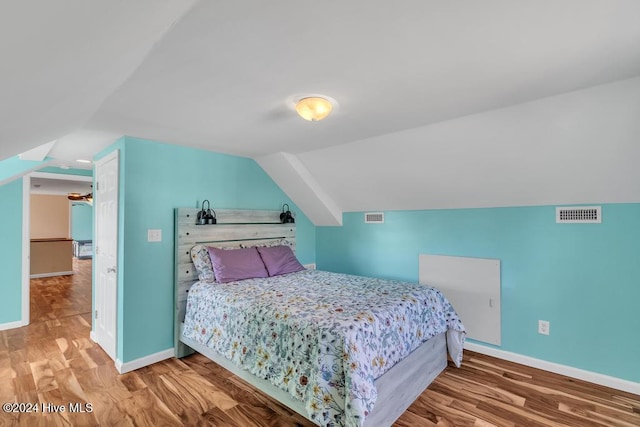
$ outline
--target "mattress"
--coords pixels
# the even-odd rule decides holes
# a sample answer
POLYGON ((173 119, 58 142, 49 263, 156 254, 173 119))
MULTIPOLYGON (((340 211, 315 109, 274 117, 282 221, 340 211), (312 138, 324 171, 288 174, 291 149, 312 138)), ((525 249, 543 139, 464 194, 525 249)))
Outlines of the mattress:
POLYGON ((377 279, 312 270, 307 270, 275 277, 245 280, 225 284, 198 282, 189 290, 183 333, 184 337, 197 341, 304 402, 309 418, 321 425, 360 426, 375 404, 377 394, 374 381, 432 336, 446 332, 449 354, 456 364, 460 365, 465 332, 460 319, 446 298, 439 290, 422 285, 392 280, 377 279))

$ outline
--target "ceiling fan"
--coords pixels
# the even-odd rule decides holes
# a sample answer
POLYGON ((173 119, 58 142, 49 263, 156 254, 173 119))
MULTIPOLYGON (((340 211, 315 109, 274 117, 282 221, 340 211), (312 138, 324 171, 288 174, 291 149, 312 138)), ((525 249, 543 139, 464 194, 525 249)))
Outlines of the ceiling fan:
POLYGON ((92 203, 93 199, 92 193, 83 194, 79 193, 69 193, 67 196, 68 199, 72 201, 82 201, 90 203, 92 203))
POLYGON ((91 192, 84 194, 76 192, 70 192, 72 193, 68 193, 67 198, 72 201, 85 201, 91 204, 93 200, 93 196, 92 192, 91 192))
POLYGON ((80 193, 68 193, 67 197, 69 200, 76 201, 86 201, 90 202, 93 200, 92 193, 88 193, 83 195, 80 193))

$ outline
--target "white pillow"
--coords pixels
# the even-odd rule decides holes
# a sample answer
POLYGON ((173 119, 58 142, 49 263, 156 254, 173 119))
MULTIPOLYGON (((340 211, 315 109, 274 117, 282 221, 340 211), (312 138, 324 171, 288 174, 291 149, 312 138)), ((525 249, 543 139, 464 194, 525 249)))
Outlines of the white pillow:
POLYGON ((215 277, 212 264, 210 259, 208 250, 206 246, 198 244, 192 247, 191 252, 191 256, 192 260, 197 272, 199 281, 204 282, 215 282, 215 277))

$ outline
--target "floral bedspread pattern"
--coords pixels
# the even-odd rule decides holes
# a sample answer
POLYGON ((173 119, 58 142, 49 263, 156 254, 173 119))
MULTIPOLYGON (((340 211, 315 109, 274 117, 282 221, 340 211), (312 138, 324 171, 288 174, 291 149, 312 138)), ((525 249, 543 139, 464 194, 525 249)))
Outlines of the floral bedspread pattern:
POLYGON ((312 420, 327 426, 360 426, 373 407, 377 396, 374 380, 415 349, 424 341, 442 332, 448 332, 449 352, 456 364, 461 363, 464 327, 451 305, 439 290, 422 285, 398 281, 376 279, 311 270, 263 279, 251 279, 224 284, 197 282, 189 291, 183 335, 213 349, 257 376, 264 378, 303 402, 312 420))

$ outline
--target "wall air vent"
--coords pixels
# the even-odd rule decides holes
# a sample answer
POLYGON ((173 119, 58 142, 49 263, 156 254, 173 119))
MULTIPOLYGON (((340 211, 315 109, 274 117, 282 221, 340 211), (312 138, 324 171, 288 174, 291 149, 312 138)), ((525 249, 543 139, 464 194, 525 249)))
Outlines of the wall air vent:
POLYGON ((365 223, 384 223, 384 213, 380 212, 375 212, 377 213, 365 213, 365 223))
POLYGON ((556 223, 601 223, 602 221, 601 206, 586 206, 582 207, 556 207, 556 223))

